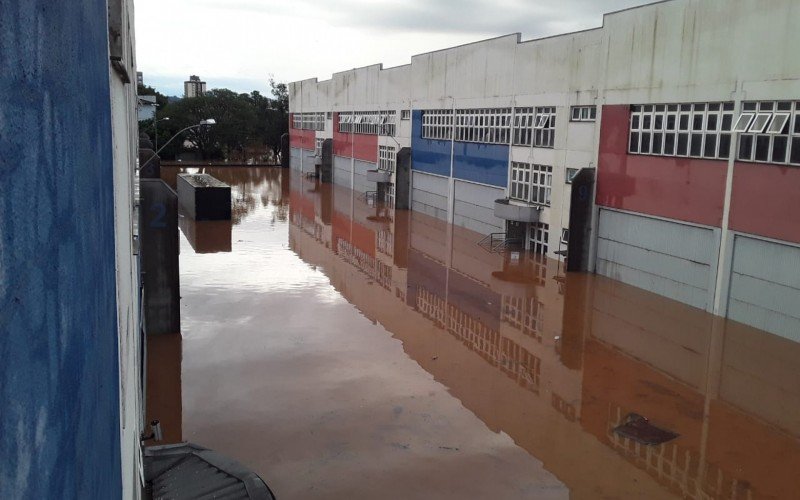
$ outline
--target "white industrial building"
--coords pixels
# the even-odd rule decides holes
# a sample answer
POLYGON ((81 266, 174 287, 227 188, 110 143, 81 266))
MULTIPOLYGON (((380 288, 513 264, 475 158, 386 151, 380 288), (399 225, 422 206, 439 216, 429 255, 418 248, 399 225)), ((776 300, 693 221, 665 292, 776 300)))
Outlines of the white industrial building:
POLYGON ((435 216, 485 236, 496 232, 500 248, 512 241, 535 253, 561 259, 570 241, 571 178, 582 169, 597 173, 587 250, 588 269, 700 308, 800 341, 800 215, 795 209, 800 186, 800 60, 794 48, 800 45, 800 3, 790 0, 671 0, 606 14, 600 28, 527 41, 515 34, 413 56, 410 64, 388 69, 375 65, 334 74, 330 80, 309 79, 289 84, 291 168, 311 173, 320 162, 325 139, 331 139, 332 181, 370 195, 384 180, 385 201, 435 216), (409 199, 395 200, 393 194, 400 191, 393 160, 405 148, 411 148, 409 199))

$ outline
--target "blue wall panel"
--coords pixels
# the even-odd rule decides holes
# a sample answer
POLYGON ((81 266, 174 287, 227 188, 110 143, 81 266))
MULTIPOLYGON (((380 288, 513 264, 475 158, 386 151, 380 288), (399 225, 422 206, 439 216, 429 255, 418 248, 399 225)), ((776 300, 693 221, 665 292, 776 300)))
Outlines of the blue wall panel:
POLYGON ((431 140, 422 138, 422 110, 413 110, 412 115, 412 169, 445 176, 450 176, 450 163, 451 147, 454 155, 453 172, 455 178, 502 187, 506 187, 507 181, 509 149, 507 145, 486 144, 462 142, 457 141, 453 144, 448 140, 431 140))
POLYGON ((121 491, 113 188, 106 1, 100 0, 53 1, 49 0, 0 1, 0 138, 0 361, 0 498, 120 498, 121 491))
POLYGON ((431 140, 422 138, 422 110, 414 110, 412 113, 412 135, 411 139, 412 151, 412 169, 424 172, 447 176, 450 175, 451 140, 431 140))
POLYGON ((502 187, 506 187, 507 181, 509 149, 507 145, 488 144, 461 142, 454 142, 454 177, 460 179, 502 187))

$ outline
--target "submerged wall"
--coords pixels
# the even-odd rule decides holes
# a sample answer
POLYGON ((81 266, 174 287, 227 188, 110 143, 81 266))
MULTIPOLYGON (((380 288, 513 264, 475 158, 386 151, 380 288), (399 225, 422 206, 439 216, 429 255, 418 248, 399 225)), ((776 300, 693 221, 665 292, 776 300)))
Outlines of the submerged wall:
POLYGON ((120 423, 114 236, 114 199, 106 1, 51 2, 50 0, 0 1, 0 179, 0 379, 0 498, 117 498, 121 496, 120 423))

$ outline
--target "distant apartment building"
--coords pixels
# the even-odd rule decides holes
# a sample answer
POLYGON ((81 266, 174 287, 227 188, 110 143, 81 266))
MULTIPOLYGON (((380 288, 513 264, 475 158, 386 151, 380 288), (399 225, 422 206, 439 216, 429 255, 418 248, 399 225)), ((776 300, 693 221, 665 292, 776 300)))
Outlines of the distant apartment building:
POLYGON ((327 142, 332 163, 332 181, 370 196, 382 191, 386 202, 413 209, 502 241, 513 240, 525 250, 561 260, 579 235, 588 243, 587 269, 773 333, 800 340, 800 212, 796 209, 800 183, 800 60, 790 49, 799 43, 800 8, 794 0, 777 0, 766 4, 736 0, 672 0, 606 14, 601 28, 527 41, 515 34, 414 56, 407 65, 390 68, 374 65, 334 74, 331 80, 310 79, 289 84, 291 168, 311 173, 321 161, 327 142), (589 220, 582 220, 570 208, 577 198, 594 202, 589 220), (578 172, 596 182, 573 193, 572 179, 578 172), (410 176, 398 178, 398 163, 405 152, 410 156, 410 176))
POLYGON ((200 80, 199 76, 191 75, 188 81, 184 81, 184 97, 189 98, 201 96, 206 92, 206 82, 200 80))

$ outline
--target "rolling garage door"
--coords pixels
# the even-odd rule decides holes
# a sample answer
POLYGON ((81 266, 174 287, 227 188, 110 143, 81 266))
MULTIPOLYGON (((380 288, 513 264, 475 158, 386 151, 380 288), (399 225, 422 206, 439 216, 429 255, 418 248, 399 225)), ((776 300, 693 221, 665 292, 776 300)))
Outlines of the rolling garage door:
POLYGON ((710 229, 664 220, 602 209, 599 218, 597 258, 597 273, 705 310, 710 310, 713 303, 713 289, 716 272, 716 258, 718 251, 718 233, 710 229))
POLYGON ((735 239, 728 307, 728 317, 732 319, 795 341, 800 341, 800 248, 793 246, 737 235, 735 239))

